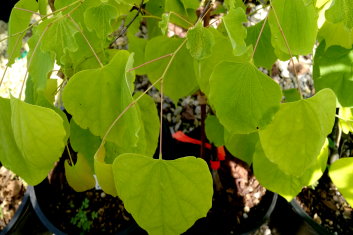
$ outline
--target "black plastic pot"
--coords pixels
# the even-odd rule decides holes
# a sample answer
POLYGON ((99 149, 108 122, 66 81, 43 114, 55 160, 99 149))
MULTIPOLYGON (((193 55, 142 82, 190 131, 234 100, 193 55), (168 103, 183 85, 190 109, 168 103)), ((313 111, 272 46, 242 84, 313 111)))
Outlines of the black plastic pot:
POLYGON ((294 198, 290 203, 292 207, 294 212, 304 220, 317 234, 324 235, 331 235, 333 234, 328 231, 322 226, 315 221, 314 221, 312 217, 307 214, 304 210, 299 204, 297 200, 294 198))
POLYGON ((26 230, 25 226, 26 222, 31 215, 33 215, 30 204, 29 198, 29 194, 28 190, 27 190, 18 209, 16 211, 14 216, 7 225, 1 232, 0 230, 0 235, 11 234, 24 234, 25 230, 26 230))
MULTIPOLYGON (((45 215, 40 206, 40 202, 37 199, 36 191, 36 187, 30 186, 29 186, 28 190, 30 198, 30 204, 31 204, 33 208, 35 213, 41 222, 45 227, 49 233, 49 234, 62 235, 67 235, 67 233, 63 232, 52 223, 49 218, 45 215)), ((125 229, 121 231, 116 233, 115 235, 129 235, 148 234, 142 229, 133 221, 130 226, 125 229)))

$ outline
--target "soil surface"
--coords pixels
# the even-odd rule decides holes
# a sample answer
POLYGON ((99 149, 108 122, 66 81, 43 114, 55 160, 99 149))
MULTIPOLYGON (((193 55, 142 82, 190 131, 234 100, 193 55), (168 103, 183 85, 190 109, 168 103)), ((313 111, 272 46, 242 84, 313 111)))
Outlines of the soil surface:
POLYGON ((9 170, 4 167, 0 167, 0 231, 3 230, 10 221, 15 214, 16 211, 20 205, 23 197, 26 190, 26 187, 21 179, 9 170))
POLYGON ((352 209, 331 181, 327 174, 324 174, 322 178, 319 181, 318 185, 313 189, 308 187, 303 189, 301 193, 297 197, 298 202, 310 216, 318 223, 334 234, 340 234, 344 235, 353 234, 353 211, 352 209))
POLYGON ((65 177, 62 158, 50 175, 49 182, 47 179, 39 185, 35 187, 36 195, 41 209, 51 222, 60 230, 68 234, 112 234, 125 229, 131 224, 131 215, 125 210, 122 202, 119 198, 108 195, 101 190, 93 189, 79 193, 74 191, 68 184, 65 177))

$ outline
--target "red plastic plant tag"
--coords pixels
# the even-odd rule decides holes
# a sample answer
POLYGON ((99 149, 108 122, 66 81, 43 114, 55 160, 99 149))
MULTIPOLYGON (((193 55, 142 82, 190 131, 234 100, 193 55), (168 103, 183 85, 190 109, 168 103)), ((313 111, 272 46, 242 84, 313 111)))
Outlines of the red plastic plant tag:
POLYGON ((224 146, 219 146, 221 147, 217 147, 217 152, 218 160, 222 161, 225 160, 226 153, 225 152, 224 146))
POLYGON ((212 170, 218 170, 220 167, 220 161, 214 161, 210 160, 210 165, 212 170))
MULTIPOLYGON (((190 137, 186 135, 181 131, 178 131, 176 132, 171 136, 175 139, 181 142, 190 143, 200 145, 203 143, 201 141, 190 137)), ((205 143, 205 148, 210 149, 213 147, 208 143, 205 143)))

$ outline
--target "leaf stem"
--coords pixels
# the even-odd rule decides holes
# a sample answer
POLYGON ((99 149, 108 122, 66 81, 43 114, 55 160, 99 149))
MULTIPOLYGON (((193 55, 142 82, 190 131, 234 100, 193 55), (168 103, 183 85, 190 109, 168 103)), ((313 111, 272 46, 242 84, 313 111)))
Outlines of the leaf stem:
POLYGON ((259 42, 264 30, 266 24, 268 19, 269 13, 269 11, 262 25, 261 29, 257 38, 257 40, 255 44, 251 58, 253 59, 258 46, 259 42))
POLYGON ((162 160, 162 150, 163 128, 163 110, 164 92, 164 78, 162 78, 160 82, 160 100, 161 98, 160 107, 160 127, 159 144, 159 159, 162 160))
POLYGON ((177 49, 173 52, 171 57, 161 77, 159 78, 150 86, 139 96, 128 105, 125 108, 117 117, 112 123, 107 130, 105 134, 102 139, 101 145, 99 147, 96 152, 96 154, 102 149, 106 141, 107 136, 108 136, 112 129, 115 125, 127 111, 137 103, 143 96, 147 94, 149 90, 150 90, 154 87, 163 79, 167 72, 170 66, 176 55, 179 51, 184 45, 186 42, 186 38, 177 49))
POLYGON ((103 68, 104 66, 103 64, 94 50, 91 44, 80 27, 77 23, 71 16, 69 13, 67 16, 73 23, 76 28, 81 34, 92 52, 100 66, 103 68))
POLYGON ((182 20, 190 26, 194 26, 194 24, 189 21, 179 14, 173 11, 170 11, 171 16, 172 14, 176 16, 180 19, 182 20))
POLYGON ((27 12, 38 15, 41 17, 43 16, 39 13, 31 10, 30 10, 22 8, 16 7, 12 8, 15 9, 27 12))
POLYGON ((74 166, 74 163, 71 155, 70 150, 67 144, 66 145, 66 150, 67 150, 71 165, 72 166, 74 166))
POLYGON ((128 70, 128 72, 130 72, 134 70, 138 69, 144 66, 157 61, 162 59, 173 55, 173 53, 169 53, 171 54, 167 54, 151 60, 144 63, 128 70))
POLYGON ((300 88, 300 84, 297 71, 296 72, 294 60, 293 57, 293 55, 289 46, 288 40, 287 39, 285 35, 282 27, 279 21, 278 16, 274 7, 273 6, 272 1, 270 1, 271 8, 273 9, 273 12, 277 23, 280 31, 285 43, 288 50, 289 56, 290 54, 291 59, 290 59, 293 65, 294 75, 295 73, 295 78, 297 85, 297 89, 300 95, 300 96, 302 100, 303 96, 302 92, 300 88))

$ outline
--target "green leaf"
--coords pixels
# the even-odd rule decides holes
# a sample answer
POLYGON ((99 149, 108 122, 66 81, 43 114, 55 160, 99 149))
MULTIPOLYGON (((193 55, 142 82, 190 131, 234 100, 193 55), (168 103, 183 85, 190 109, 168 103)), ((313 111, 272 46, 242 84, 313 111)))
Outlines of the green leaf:
POLYGON ((243 134, 251 133, 264 128, 271 122, 273 115, 277 112, 282 96, 280 88, 272 79, 261 72, 252 64, 248 63, 223 62, 216 67, 211 75, 209 101, 215 108, 218 119, 223 126, 232 133, 243 134))
POLYGON ((73 119, 71 119, 70 124, 70 142, 71 146, 75 152, 81 153, 86 159, 86 160, 91 168, 93 169, 93 159, 94 155, 98 149, 99 145, 100 145, 101 141, 99 137, 93 135, 90 131, 86 129, 82 129, 81 127, 77 125, 73 119))
POLYGON ((43 180, 54 165, 54 162, 58 160, 62 153, 66 142, 66 133, 63 124, 63 119, 52 110, 45 108, 28 104, 13 98, 11 100, 0 98, 0 124, 2 127, 0 130, 0 160, 4 166, 10 169, 25 180, 28 184, 35 185, 43 180))
POLYGON ((341 21, 341 23, 334 24, 328 21, 326 21, 319 31, 319 36, 324 39, 325 39, 326 44, 326 48, 328 48, 333 45, 337 45, 348 49, 352 48, 353 40, 353 29, 351 30, 346 29, 341 21))
POLYGON ((352 2, 349 0, 334 0, 331 5, 329 9, 325 11, 325 16, 327 20, 333 23, 338 23, 343 22, 344 26, 349 30, 353 29, 353 9, 352 2))
POLYGON ((39 36, 37 29, 29 40, 28 43, 30 49, 28 55, 28 57, 31 62, 28 66, 28 72, 34 84, 35 90, 44 90, 47 84, 48 79, 50 75, 48 74, 53 70, 55 59, 53 53, 49 52, 44 52, 37 47, 36 51, 35 48, 39 42, 40 34, 39 36))
POLYGON ((225 146, 230 153, 237 158, 249 164, 249 165, 252 163, 256 145, 258 143, 259 137, 257 132, 256 132, 249 134, 230 134, 229 132, 225 131, 224 140, 225 138, 225 146))
POLYGON ((107 3, 102 3, 98 5, 98 6, 90 8, 87 9, 84 14, 84 20, 87 27, 90 31, 95 31, 97 35, 100 39, 104 39, 114 30, 111 23, 112 20, 118 17, 118 13, 117 9, 113 6, 107 3))
POLYGON ((32 12, 36 12, 38 9, 38 3, 34 0, 19 0, 15 5, 11 12, 10 19, 9 17, 8 34, 11 36, 8 40, 8 47, 7 49, 9 58, 8 65, 12 65, 15 61, 16 58, 20 55, 20 51, 22 46, 22 40, 26 33, 25 29, 26 30, 30 22, 31 18, 33 14, 32 12), (17 9, 16 8, 26 9, 28 11, 17 9), (17 36, 12 36, 10 35, 15 35, 17 36))
POLYGON ((273 8, 270 13, 268 19, 272 34, 272 46, 276 49, 276 53, 279 58, 283 57, 282 53, 289 54, 287 46, 277 22, 274 12, 275 11, 277 15, 290 49, 293 55, 304 55, 312 53, 312 50, 315 43, 318 29, 317 22, 318 14, 313 1, 299 0, 275 0, 271 1, 273 8))
POLYGON ((301 97, 299 92, 298 89, 293 88, 291 89, 283 90, 283 94, 285 98, 285 102, 292 102, 296 101, 301 100, 301 97))
POLYGON ((192 57, 198 60, 200 60, 204 59, 208 57, 212 54, 213 46, 214 48, 215 41, 214 37, 212 33, 208 28, 204 28, 201 21, 196 26, 188 31, 187 36, 187 41, 186 46, 188 49, 192 57))
POLYGON ((245 10, 246 8, 243 1, 241 0, 224 0, 224 3, 223 3, 225 7, 229 10, 233 8, 240 7, 245 10))
POLYGON ((234 55, 239 56, 245 53, 248 49, 246 45, 245 41, 244 41, 247 35, 247 31, 245 27, 243 25, 244 22, 247 22, 247 18, 245 13, 243 9, 239 7, 237 7, 239 8, 231 9, 227 15, 223 17, 223 22, 227 31, 227 32, 232 44, 233 50, 234 55))
MULTIPOLYGON (((132 61, 129 62, 129 53, 126 51, 118 51, 109 64, 101 68, 81 71, 73 76, 69 81, 63 93, 63 99, 64 105, 68 112, 72 115, 74 120, 81 128, 90 130, 95 135, 103 138, 109 127, 117 117, 133 100, 131 93, 133 89, 132 83, 133 81, 132 74, 126 71, 131 67, 132 61)), ((119 146, 129 146, 133 147, 137 145, 138 138, 137 134, 141 127, 141 121, 136 107, 131 107, 114 126, 107 138, 108 141, 112 141, 119 146)))
POLYGON ((324 89, 309 99, 293 102, 281 104, 281 108, 275 116, 271 124, 265 129, 259 132, 260 141, 265 154, 270 161, 278 166, 279 169, 287 174, 301 176, 306 169, 312 167, 325 141, 327 135, 331 133, 335 118, 336 98, 333 92, 329 89, 324 89))
MULTIPOLYGON (((158 17, 162 17, 162 14, 168 11, 163 10, 165 9, 165 1, 157 0, 150 0, 148 4, 146 4, 146 11, 150 12, 153 15, 158 17)), ((159 22, 154 19, 150 18, 147 18, 146 21, 147 26, 148 30, 148 38, 152 39, 154 37, 159 36, 161 35, 161 31, 159 26, 159 22)))
MULTIPOLYGON (((274 49, 271 43, 271 33, 270 28, 267 21, 263 31, 254 55, 254 62, 257 66, 262 67, 269 69, 271 69, 273 65, 277 58, 276 54, 274 53, 274 49)), ((255 46, 258 37, 260 33, 261 29, 263 25, 263 20, 255 25, 248 28, 247 33, 246 43, 255 46)))
POLYGON ((66 160, 64 164, 66 178, 67 180, 69 185, 77 192, 82 192, 90 189, 95 187, 95 180, 93 176, 93 172, 91 167, 89 165, 85 157, 79 153, 77 156, 77 161, 75 165, 71 166, 70 166, 66 160))
POLYGON ((201 89, 208 97, 209 93, 209 82, 212 72, 216 66, 223 61, 234 61, 236 62, 245 61, 243 57, 237 57, 233 55, 232 51, 232 47, 229 39, 221 34, 220 32, 213 28, 209 28, 209 31, 213 34, 215 41, 213 49, 210 56, 201 61, 194 60, 194 64, 197 81, 201 89))
POLYGON ((351 92, 353 88, 353 66, 351 60, 353 53, 353 49, 347 49, 337 46, 333 46, 329 48, 325 51, 325 44, 321 43, 319 47, 317 48, 316 53, 314 60, 314 66, 313 75, 315 88, 317 91, 321 90, 325 88, 329 88, 333 90, 337 97, 339 103, 344 107, 348 107, 353 106, 353 93, 351 92))
POLYGON ((94 169, 97 180, 100 186, 104 192, 113 196, 117 196, 117 192, 115 186, 113 172, 113 166, 114 165, 105 163, 106 152, 104 147, 98 149, 94 157, 94 169))
POLYGON ((57 16, 47 20, 40 24, 37 29, 39 34, 42 38, 41 43, 41 49, 45 52, 51 52, 55 53, 57 61, 61 61, 65 53, 69 51, 73 52, 79 49, 75 39, 75 34, 79 32, 72 21, 66 16, 61 16, 63 15, 59 14, 57 16))
POLYGON ((347 108, 341 107, 339 111, 339 124, 342 130, 345 134, 349 134, 347 133, 352 132, 353 134, 353 109, 351 108, 347 108))
POLYGON ((63 120, 60 116, 50 109, 28 104, 16 99, 11 99, 11 125, 16 143, 26 160, 31 162, 35 166, 48 168, 53 166, 53 164, 61 155, 65 145, 64 143, 66 134, 63 124, 63 120))
MULTIPOLYGON (((164 0, 165 2, 165 7, 164 12, 173 12, 177 14, 171 14, 170 19, 171 23, 175 24, 184 28, 188 28, 193 25, 191 25, 184 20, 186 20, 189 22, 196 22, 197 18, 196 12, 195 9, 189 8, 190 9, 185 8, 185 6, 183 2, 185 0, 164 0), (180 18, 182 17, 183 19, 180 18)), ((186 5, 192 5, 194 0, 186 0, 185 2, 186 4, 186 1, 190 2, 186 5)))
POLYGON ((42 15, 46 15, 47 13, 48 1, 46 0, 38 0, 38 5, 39 13, 42 15))
POLYGON ((224 144, 224 130, 223 126, 219 123, 219 121, 216 116, 212 115, 208 115, 205 121, 205 129, 206 135, 209 141, 215 144, 217 147, 225 145, 224 144))
POLYGON ((168 13, 163 13, 162 15, 162 19, 158 24, 162 32, 162 35, 167 35, 168 31, 168 26, 170 19, 170 14, 168 13))
POLYGON ((197 9, 199 7, 200 3, 200 1, 198 0, 181 0, 181 1, 183 4, 185 9, 197 9))
POLYGON ((353 179, 353 158, 341 158, 333 163, 330 167, 329 170, 329 175, 332 181, 337 187, 347 201, 352 207, 353 205, 353 189, 352 185, 353 179))
POLYGON ((155 159, 135 154, 123 154, 116 158, 113 164, 114 177, 116 187, 119 197, 123 200, 125 208, 131 213, 138 224, 150 234, 180 234, 187 230, 198 219, 205 216, 212 205, 213 185, 212 178, 207 165, 204 160, 193 157, 185 157, 170 161, 155 159))
MULTIPOLYGON (((164 89, 165 95, 169 96, 174 102, 177 102, 179 98, 189 95, 196 91, 198 87, 193 66, 193 59, 185 47, 182 47, 180 51, 176 55, 164 79, 164 89)), ((174 52, 182 43, 183 39, 162 37, 155 37, 147 43, 145 54, 145 60, 149 61, 174 52)), ((159 79, 162 75, 171 57, 167 57, 151 63, 144 67, 142 71, 147 74, 152 83, 159 79)), ((160 87, 159 82, 156 86, 159 90, 160 87)))
POLYGON ((270 190, 279 194, 283 197, 288 201, 290 201, 301 191, 304 186, 309 186, 314 184, 322 175, 325 170, 328 157, 328 141, 326 140, 318 156, 314 160, 314 162, 312 166, 304 170, 301 175, 293 175, 288 172, 282 170, 266 156, 259 141, 256 147, 253 159, 253 166, 255 177, 259 180, 260 184, 270 190))

